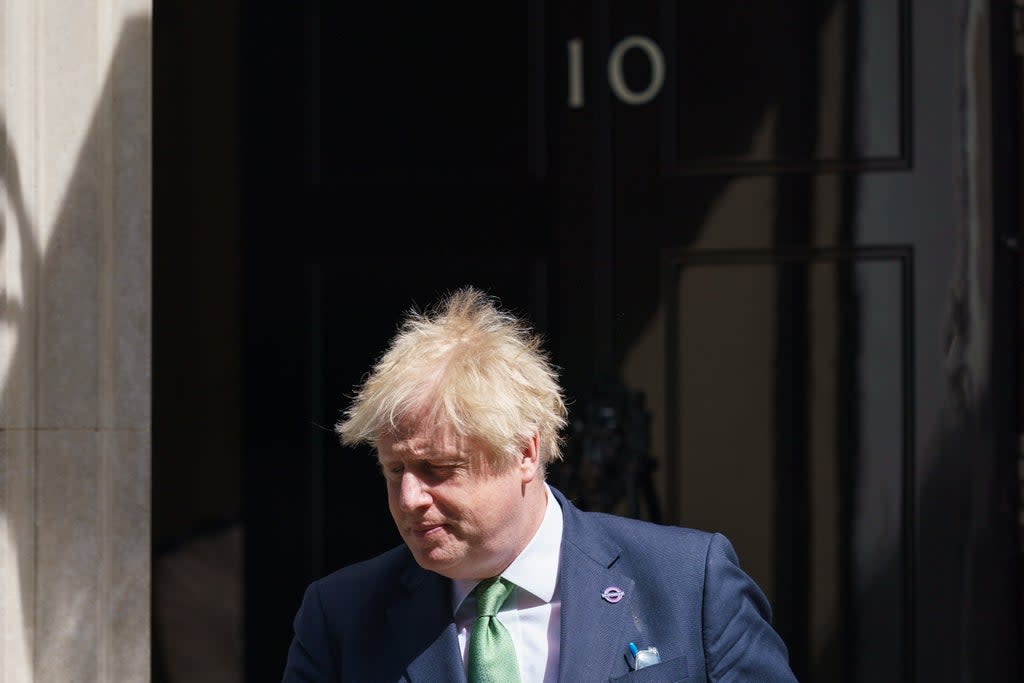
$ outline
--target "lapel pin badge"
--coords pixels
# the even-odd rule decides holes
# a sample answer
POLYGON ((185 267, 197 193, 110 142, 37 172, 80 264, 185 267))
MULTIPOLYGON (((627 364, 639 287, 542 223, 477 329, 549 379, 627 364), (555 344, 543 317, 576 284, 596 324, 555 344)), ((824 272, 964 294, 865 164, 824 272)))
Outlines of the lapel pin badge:
POLYGON ((602 598, 609 603, 614 604, 622 600, 625 594, 623 590, 616 586, 610 586, 605 588, 601 595, 602 598))

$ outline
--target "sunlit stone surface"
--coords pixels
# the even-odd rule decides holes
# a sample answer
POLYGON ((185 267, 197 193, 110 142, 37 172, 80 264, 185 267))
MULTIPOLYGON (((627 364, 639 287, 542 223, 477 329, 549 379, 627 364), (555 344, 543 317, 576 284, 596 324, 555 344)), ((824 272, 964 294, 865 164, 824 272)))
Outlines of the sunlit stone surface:
POLYGON ((146 681, 150 670, 150 456, 151 236, 150 232, 151 134, 151 0, 4 0, 0 8, 0 336, 0 681, 146 681))

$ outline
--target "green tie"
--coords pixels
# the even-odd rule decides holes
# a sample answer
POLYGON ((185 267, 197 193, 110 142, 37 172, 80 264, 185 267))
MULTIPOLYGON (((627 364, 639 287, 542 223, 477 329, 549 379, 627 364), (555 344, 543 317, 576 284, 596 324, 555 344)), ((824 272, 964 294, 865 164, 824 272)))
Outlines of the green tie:
POLYGON ((468 683, 518 683, 520 679, 515 648, 511 635, 496 617, 497 612, 515 589, 515 585, 499 577, 495 577, 481 582, 474 590, 477 601, 477 616, 473 626, 468 652, 468 683))

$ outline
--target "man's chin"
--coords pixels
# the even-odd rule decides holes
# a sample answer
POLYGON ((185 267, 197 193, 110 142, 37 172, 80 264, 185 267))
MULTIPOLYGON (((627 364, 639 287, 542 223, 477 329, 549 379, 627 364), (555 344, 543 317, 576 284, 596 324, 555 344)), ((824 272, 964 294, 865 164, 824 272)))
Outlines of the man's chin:
POLYGON ((413 556, 419 566, 427 570, 447 576, 446 570, 449 569, 457 563, 449 557, 441 556, 427 552, 421 552, 413 551, 413 556))
POLYGON ((425 548, 417 544, 406 543, 410 550, 417 564, 424 569, 447 576, 456 567, 460 564, 461 558, 454 556, 449 549, 438 547, 429 547, 425 548))

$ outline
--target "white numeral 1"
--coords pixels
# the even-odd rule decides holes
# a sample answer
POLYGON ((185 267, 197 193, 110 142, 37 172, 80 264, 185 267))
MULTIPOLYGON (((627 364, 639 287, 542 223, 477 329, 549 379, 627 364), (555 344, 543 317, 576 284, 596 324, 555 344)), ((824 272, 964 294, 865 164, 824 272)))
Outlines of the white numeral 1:
POLYGON ((568 63, 569 71, 568 94, 568 107, 573 108, 582 108, 584 104, 583 68, 583 41, 579 37, 568 41, 568 63))

